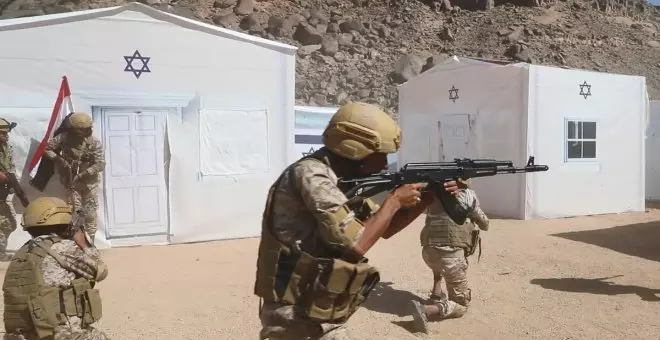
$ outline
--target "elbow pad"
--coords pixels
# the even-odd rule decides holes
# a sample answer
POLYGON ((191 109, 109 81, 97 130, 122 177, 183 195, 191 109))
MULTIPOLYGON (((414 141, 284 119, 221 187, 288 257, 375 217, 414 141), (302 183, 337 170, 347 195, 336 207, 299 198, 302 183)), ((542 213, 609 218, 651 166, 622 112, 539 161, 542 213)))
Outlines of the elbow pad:
POLYGON ((338 246, 344 248, 352 248, 361 236, 364 228, 363 223, 356 216, 355 212, 345 204, 334 212, 322 212, 319 218, 321 237, 332 246, 338 246))

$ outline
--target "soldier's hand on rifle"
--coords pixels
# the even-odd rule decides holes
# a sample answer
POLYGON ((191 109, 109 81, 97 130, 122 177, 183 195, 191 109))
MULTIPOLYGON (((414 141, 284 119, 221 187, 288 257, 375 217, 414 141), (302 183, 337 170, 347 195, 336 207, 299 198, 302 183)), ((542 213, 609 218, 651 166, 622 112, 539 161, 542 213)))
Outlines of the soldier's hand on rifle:
POLYGON ((444 187, 446 191, 452 194, 454 194, 459 188, 458 182, 454 180, 450 181, 448 181, 444 183, 444 187))
POLYGON ((426 187, 428 183, 416 183, 412 184, 406 184, 399 187, 392 192, 393 197, 398 200, 402 208, 409 208, 414 206, 421 202, 421 194, 420 190, 426 187))

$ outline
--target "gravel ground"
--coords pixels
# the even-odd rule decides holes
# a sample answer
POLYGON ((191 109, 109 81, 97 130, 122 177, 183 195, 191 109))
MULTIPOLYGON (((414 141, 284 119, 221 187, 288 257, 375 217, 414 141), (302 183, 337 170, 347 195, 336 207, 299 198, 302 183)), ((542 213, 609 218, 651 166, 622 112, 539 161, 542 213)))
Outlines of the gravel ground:
MULTIPOLYGON (((649 212, 556 220, 532 221, 493 220, 489 231, 484 234, 482 261, 471 258, 469 276, 473 292, 473 303, 466 317, 432 324, 429 338, 482 339, 660 339, 660 211, 652 208, 649 212)), ((104 318, 98 325, 115 339, 258 339, 258 298, 252 294, 258 238, 172 246, 109 249, 104 252, 110 271, 108 279, 98 285, 104 299, 104 318)), ((408 299, 426 295, 431 286, 431 274, 422 261, 418 241, 421 219, 395 238, 381 242, 370 253, 370 260, 382 269, 382 284, 348 324, 356 339, 418 339, 408 329, 411 322, 405 307, 408 299)), ((7 264, 2 263, 0 269, 4 276, 7 264)))

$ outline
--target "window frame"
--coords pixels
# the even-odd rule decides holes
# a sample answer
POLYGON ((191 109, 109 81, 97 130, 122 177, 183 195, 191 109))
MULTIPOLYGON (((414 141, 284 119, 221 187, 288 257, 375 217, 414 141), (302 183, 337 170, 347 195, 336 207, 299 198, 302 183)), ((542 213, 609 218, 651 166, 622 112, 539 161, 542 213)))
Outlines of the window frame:
POLYGON ((599 119, 580 117, 565 117, 564 120, 564 136, 563 140, 564 158, 564 163, 592 163, 597 162, 599 153, 598 153, 599 119), (568 141, 589 142, 595 142, 596 148, 596 154, 594 158, 568 158, 568 141), (596 127, 596 138, 568 138, 568 126, 569 122, 580 123, 578 122, 587 123, 595 123, 596 127))

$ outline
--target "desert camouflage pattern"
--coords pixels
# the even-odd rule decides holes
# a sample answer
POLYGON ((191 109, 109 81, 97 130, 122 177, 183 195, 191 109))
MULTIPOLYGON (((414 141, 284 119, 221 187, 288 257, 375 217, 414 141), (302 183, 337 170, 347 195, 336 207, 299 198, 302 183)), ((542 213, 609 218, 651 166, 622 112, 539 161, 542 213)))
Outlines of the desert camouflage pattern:
POLYGON ((101 173, 105 166, 104 152, 100 141, 94 136, 87 137, 79 144, 75 144, 65 137, 67 133, 63 133, 52 138, 46 147, 45 155, 51 159, 56 156, 57 150, 61 150, 60 155, 67 163, 68 168, 57 167, 61 183, 68 189, 68 201, 73 207, 75 212, 82 209, 83 227, 93 243, 97 227, 98 193, 101 173), (81 177, 75 182, 71 184, 71 178, 76 175, 81 177))
MULTIPOLYGON (((13 195, 7 195, 6 201, 0 200, 0 261, 5 261, 9 259, 6 253, 7 244, 9 236, 17 229, 17 223, 15 210, 11 202, 13 195)), ((13 159, 13 148, 9 145, 0 146, 0 171, 5 172, 5 171, 15 173, 16 171, 13 159)), ((8 188, 3 188, 4 190, 8 190, 8 188)))
POLYGON ((7 260, 6 251, 8 239, 11 233, 17 229, 17 223, 15 211, 13 206, 10 202, 4 201, 0 201, 0 260, 7 260))
MULTIPOLYGON (((108 272, 106 264, 102 261, 99 250, 92 247, 88 247, 83 251, 74 241, 66 239, 52 245, 51 250, 57 254, 66 262, 68 269, 63 267, 51 256, 46 256, 43 260, 43 278, 46 284, 64 288, 69 287, 71 283, 76 277, 81 276, 93 280, 101 281, 107 277, 108 272)), ((69 316, 65 322, 66 324, 55 328, 53 340, 109 340, 110 338, 103 332, 95 328, 90 326, 83 328, 81 319, 75 316, 69 316)), ((6 334, 3 340, 37 340, 36 334, 6 334)), ((37 241, 41 238, 52 237, 53 235, 41 236, 33 239, 37 241)))
MULTIPOLYGON (((329 233, 317 221, 315 214, 337 211, 349 200, 337 186, 338 178, 331 168, 324 162, 314 159, 303 159, 286 171, 278 187, 273 207, 273 231, 281 241, 291 244, 296 240, 301 240, 300 246, 302 250, 308 252, 313 256, 324 257, 325 246, 320 243, 323 233, 329 233)), ((349 340, 350 336, 343 325, 331 324, 318 324, 305 320, 296 313, 293 306, 265 302, 260 315, 262 326, 261 339, 300 339, 349 340)), ((337 227, 341 228, 357 218, 352 211, 337 227)), ((316 153, 317 157, 323 158, 323 149, 316 153)), ((359 236, 354 239, 359 240, 359 236)))
MULTIPOLYGON (((324 245, 319 243, 329 232, 321 226, 315 216, 324 212, 333 213, 339 210, 348 200, 344 194, 337 186, 338 178, 331 168, 325 163, 316 159, 303 159, 285 173, 276 193, 275 203, 272 209, 273 213, 273 231, 281 241, 290 244, 297 240, 301 241, 300 248, 314 256, 324 257, 323 251, 324 245)), ((357 219, 353 211, 337 227, 342 228, 357 219)), ((322 155, 324 150, 319 150, 316 155, 322 155)), ((354 239, 354 243, 358 241, 361 235, 354 239)))
POLYGON ((279 340, 299 339, 302 340, 353 340, 344 324, 337 325, 333 324, 319 324, 308 321, 298 316, 294 306, 271 303, 265 303, 262 308, 260 315, 261 322, 263 327, 260 334, 260 339, 279 340))
POLYGON ((432 270, 434 277, 439 280, 444 280, 447 288, 447 294, 433 291, 435 287, 440 287, 439 282, 432 290, 431 298, 440 310, 440 316, 445 317, 451 313, 455 308, 457 303, 467 308, 471 300, 471 290, 468 285, 467 274, 468 266, 463 249, 455 247, 424 247, 422 251, 422 257, 427 266, 432 270))

